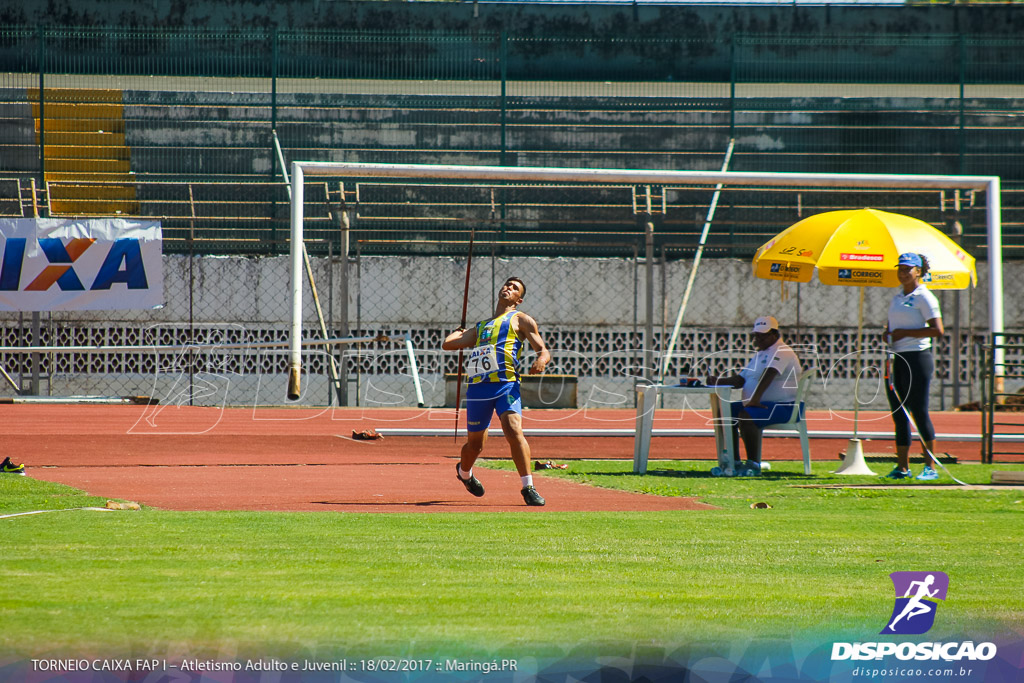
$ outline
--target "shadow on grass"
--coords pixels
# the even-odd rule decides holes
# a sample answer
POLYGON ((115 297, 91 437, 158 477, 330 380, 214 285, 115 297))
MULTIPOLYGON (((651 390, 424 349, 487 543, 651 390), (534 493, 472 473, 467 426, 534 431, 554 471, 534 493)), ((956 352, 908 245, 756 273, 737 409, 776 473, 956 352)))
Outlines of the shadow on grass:
POLYGON ((793 481, 804 482, 821 479, 815 475, 807 475, 800 473, 790 473, 770 472, 751 477, 744 476, 740 477, 716 477, 709 471, 691 471, 659 470, 653 471, 649 470, 648 474, 662 477, 686 479, 708 479, 721 480, 734 479, 742 481, 788 482, 793 481))
POLYGON ((774 482, 797 481, 804 482, 822 479, 819 475, 806 475, 801 473, 777 472, 771 471, 755 477, 716 477, 708 470, 676 470, 648 469, 645 475, 639 475, 633 472, 588 472, 587 476, 596 479, 603 477, 645 476, 671 478, 676 479, 711 479, 716 480, 735 479, 745 481, 765 481, 774 482))

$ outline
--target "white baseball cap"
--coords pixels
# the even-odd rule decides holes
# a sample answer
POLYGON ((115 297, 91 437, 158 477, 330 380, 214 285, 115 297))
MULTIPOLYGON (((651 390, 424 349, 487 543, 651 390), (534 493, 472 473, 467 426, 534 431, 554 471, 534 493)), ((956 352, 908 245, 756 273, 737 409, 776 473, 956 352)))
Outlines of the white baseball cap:
POLYGON ((753 327, 753 333, 764 333, 778 329, 778 321, 772 316, 764 316, 756 318, 753 327))

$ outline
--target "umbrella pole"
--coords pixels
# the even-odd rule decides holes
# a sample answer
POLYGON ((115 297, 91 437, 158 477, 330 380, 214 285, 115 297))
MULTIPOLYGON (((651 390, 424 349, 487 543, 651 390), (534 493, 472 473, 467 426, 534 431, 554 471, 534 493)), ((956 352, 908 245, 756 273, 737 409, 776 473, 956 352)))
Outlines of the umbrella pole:
POLYGON ((862 371, 862 361, 861 357, 862 349, 862 336, 864 305, 864 287, 859 287, 859 299, 858 322, 856 357, 857 357, 855 383, 854 396, 854 406, 855 404, 853 438, 858 440, 859 399, 859 384, 862 371))
POLYGON ((848 475, 876 475, 869 467, 864 460, 862 443, 858 436, 859 400, 859 383, 862 369, 861 364, 861 348, 863 323, 864 287, 859 287, 859 303, 857 345, 857 369, 855 378, 854 399, 854 425, 853 438, 849 441, 843 463, 834 473, 848 475))

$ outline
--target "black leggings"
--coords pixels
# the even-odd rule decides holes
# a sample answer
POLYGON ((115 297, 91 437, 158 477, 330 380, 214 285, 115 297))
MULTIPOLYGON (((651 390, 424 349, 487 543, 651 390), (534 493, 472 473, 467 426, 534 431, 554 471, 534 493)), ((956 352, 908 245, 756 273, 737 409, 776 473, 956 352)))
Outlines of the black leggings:
POLYGON ((931 350, 896 353, 892 359, 891 376, 898 398, 887 382, 886 391, 895 428, 895 445, 909 447, 912 442, 907 414, 900 407, 901 399, 903 404, 913 417, 917 429, 922 439, 927 442, 934 440, 935 433, 928 411, 930 381, 934 370, 934 363, 931 350))

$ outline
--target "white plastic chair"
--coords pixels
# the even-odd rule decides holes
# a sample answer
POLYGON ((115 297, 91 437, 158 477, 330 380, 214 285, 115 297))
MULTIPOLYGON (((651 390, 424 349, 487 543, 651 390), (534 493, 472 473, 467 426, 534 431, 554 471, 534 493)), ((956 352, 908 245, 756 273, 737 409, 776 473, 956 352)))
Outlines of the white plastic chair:
POLYGON ((794 430, 798 432, 801 444, 804 466, 804 474, 811 475, 809 438, 805 416, 805 398, 811 382, 817 374, 816 368, 812 367, 803 371, 798 380, 797 392, 793 410, 787 421, 769 424, 763 429, 782 430, 794 430))

